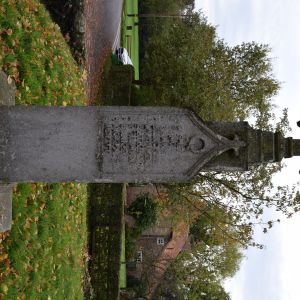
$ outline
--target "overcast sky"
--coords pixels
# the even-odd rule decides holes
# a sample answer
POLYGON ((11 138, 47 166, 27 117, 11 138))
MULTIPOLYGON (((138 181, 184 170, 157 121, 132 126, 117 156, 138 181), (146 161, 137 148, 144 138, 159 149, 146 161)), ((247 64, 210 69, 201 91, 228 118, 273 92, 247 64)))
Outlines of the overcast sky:
MULTIPOLYGON (((195 0, 197 8, 201 9, 208 18, 209 22, 217 26, 218 35, 231 45, 253 41, 269 44, 272 50, 271 56, 273 63, 275 76, 282 84, 282 88, 278 96, 274 100, 280 109, 285 107, 289 108, 289 118, 292 129, 291 135, 295 138, 300 138, 300 129, 296 125, 296 121, 300 120, 300 28, 299 24, 300 0, 195 0)), ((282 219, 281 223, 265 235, 258 231, 256 235, 256 240, 266 245, 266 249, 261 251, 255 249, 249 250, 244 254, 248 257, 243 260, 240 270, 233 279, 226 283, 226 288, 230 293, 233 300, 300 300, 300 294, 300 234, 300 214, 290 219, 282 219)), ((300 158, 293 158, 286 161, 287 167, 273 180, 277 183, 284 184, 293 183, 299 181, 300 158)), ((266 216, 271 218, 278 217, 270 210, 266 216)))

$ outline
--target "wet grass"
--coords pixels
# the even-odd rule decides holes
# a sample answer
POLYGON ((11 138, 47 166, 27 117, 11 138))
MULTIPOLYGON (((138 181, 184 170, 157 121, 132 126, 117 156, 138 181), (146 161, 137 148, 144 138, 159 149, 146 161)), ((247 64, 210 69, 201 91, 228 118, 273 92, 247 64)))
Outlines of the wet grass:
POLYGON ((85 263, 83 258, 86 241, 86 189, 84 185, 66 184, 19 184, 15 190, 13 202, 13 225, 10 234, 2 236, 4 240, 1 246, 2 250, 1 275, 1 294, 6 299, 43 299, 83 299, 82 285, 85 263))
MULTIPOLYGON (((13 199, 13 220, 12 231, 0 234, 0 299, 83 299, 83 282, 85 270, 87 232, 86 219, 86 206, 87 200, 86 185, 80 184, 19 184, 15 189, 13 199)), ((43 5, 35 0, 2 0, 0 4, 0 68, 15 82, 17 87, 16 104, 29 105, 82 105, 86 103, 83 80, 84 76, 73 59, 70 51, 63 38, 57 25, 53 23, 43 5)))
POLYGON ((127 191, 127 184, 125 184, 123 185, 122 196, 123 212, 122 225, 121 244, 121 257, 120 276, 119 285, 121 289, 126 288, 127 284, 126 275, 126 250, 125 246, 126 242, 125 237, 125 226, 124 211, 124 207, 126 199, 127 194, 126 189, 127 191))

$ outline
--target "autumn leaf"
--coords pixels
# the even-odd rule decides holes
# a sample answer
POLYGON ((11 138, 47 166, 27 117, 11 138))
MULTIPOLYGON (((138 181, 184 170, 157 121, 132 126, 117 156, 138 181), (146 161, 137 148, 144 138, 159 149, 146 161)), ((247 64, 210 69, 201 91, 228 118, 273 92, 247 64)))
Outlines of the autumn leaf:
POLYGON ((0 262, 6 260, 8 258, 8 254, 6 253, 2 254, 0 256, 0 262))
POLYGON ((6 284, 2 284, 1 287, 2 290, 4 294, 7 294, 8 290, 8 286, 6 284))

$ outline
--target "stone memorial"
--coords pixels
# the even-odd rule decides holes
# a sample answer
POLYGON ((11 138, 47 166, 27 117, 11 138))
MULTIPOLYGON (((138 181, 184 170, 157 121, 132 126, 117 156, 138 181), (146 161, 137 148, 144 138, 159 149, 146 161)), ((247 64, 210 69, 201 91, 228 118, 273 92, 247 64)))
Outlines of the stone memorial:
MULTIPOLYGON (((133 182, 183 182, 192 180, 201 171, 215 170, 220 171, 240 171, 247 170, 254 164, 273 162, 296 155, 300 155, 300 140, 285 138, 279 133, 265 132, 253 129, 247 122, 228 123, 212 122, 204 122, 190 109, 163 107, 45 107, 41 106, 13 107, 2 101, 3 106, 0 106, 0 181, 2 185, 1 194, 1 208, 6 202, 2 199, 11 199, 11 186, 6 185, 13 182, 79 182, 110 183, 133 182)), ((1 86, 0 91, 8 90, 7 77, 5 86, 1 86)), ((8 93, 4 98, 8 99, 12 94, 8 93)), ((0 229, 4 230, 7 226, 1 225, 0 229)))
POLYGON ((233 170, 247 170, 252 164, 279 161, 284 157, 289 157, 300 154, 300 142, 291 138, 283 138, 279 133, 265 132, 251 128, 247 122, 234 123, 204 122, 190 109, 159 107, 47 107, 39 106, 15 107, 1 106, 0 111, 0 183, 19 182, 116 182, 182 182, 191 180, 202 170, 216 170, 220 171, 233 170))

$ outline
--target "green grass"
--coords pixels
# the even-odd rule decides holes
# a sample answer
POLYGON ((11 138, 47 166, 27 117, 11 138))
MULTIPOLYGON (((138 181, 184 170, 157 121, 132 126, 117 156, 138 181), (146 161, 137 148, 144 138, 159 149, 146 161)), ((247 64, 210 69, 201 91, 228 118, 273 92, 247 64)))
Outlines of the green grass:
POLYGON ((125 237, 125 229, 124 210, 124 206, 126 198, 126 191, 127 185, 125 184, 123 185, 122 198, 123 213, 122 224, 122 231, 121 250, 121 261, 120 274, 120 278, 119 285, 121 289, 124 288, 126 288, 126 250, 125 246, 126 242, 125 237))
POLYGON ((84 263, 82 251, 86 241, 85 219, 86 201, 86 189, 84 185, 66 184, 54 184, 50 185, 40 184, 19 184, 15 191, 13 202, 13 218, 14 222, 10 234, 4 241, 2 251, 9 255, 1 268, 1 275, 5 275, 1 286, 3 294, 9 299, 16 299, 23 296, 27 299, 46 299, 50 297, 54 299, 83 299, 81 284, 83 277, 84 263))
POLYGON ((1 69, 13 78, 16 82, 18 90, 16 100, 18 104, 64 105, 76 105, 85 103, 84 92, 84 87, 82 79, 83 74, 79 70, 64 39, 61 34, 58 26, 52 22, 47 12, 41 4, 36 0, 2 0, 0 4, 0 65, 1 69))
MULTIPOLYGON (((86 219, 86 206, 87 200, 86 185, 82 184, 20 184, 15 188, 13 200, 13 223, 11 231, 0 235, 0 299, 83 299, 83 281, 84 277, 87 234, 86 219)), ((16 104, 31 105, 84 105, 86 101, 84 92, 83 75, 73 59, 69 49, 60 33, 58 26, 53 23, 43 6, 35 0, 2 0, 0 4, 0 68, 8 74, 16 83, 17 89, 16 104)))
POLYGON ((138 14, 138 0, 125 0, 124 3, 123 13, 122 20, 122 36, 121 40, 122 46, 126 48, 128 51, 134 66, 135 72, 135 80, 139 80, 139 36, 138 25, 134 25, 139 21, 137 17, 131 17, 127 14, 138 14))

